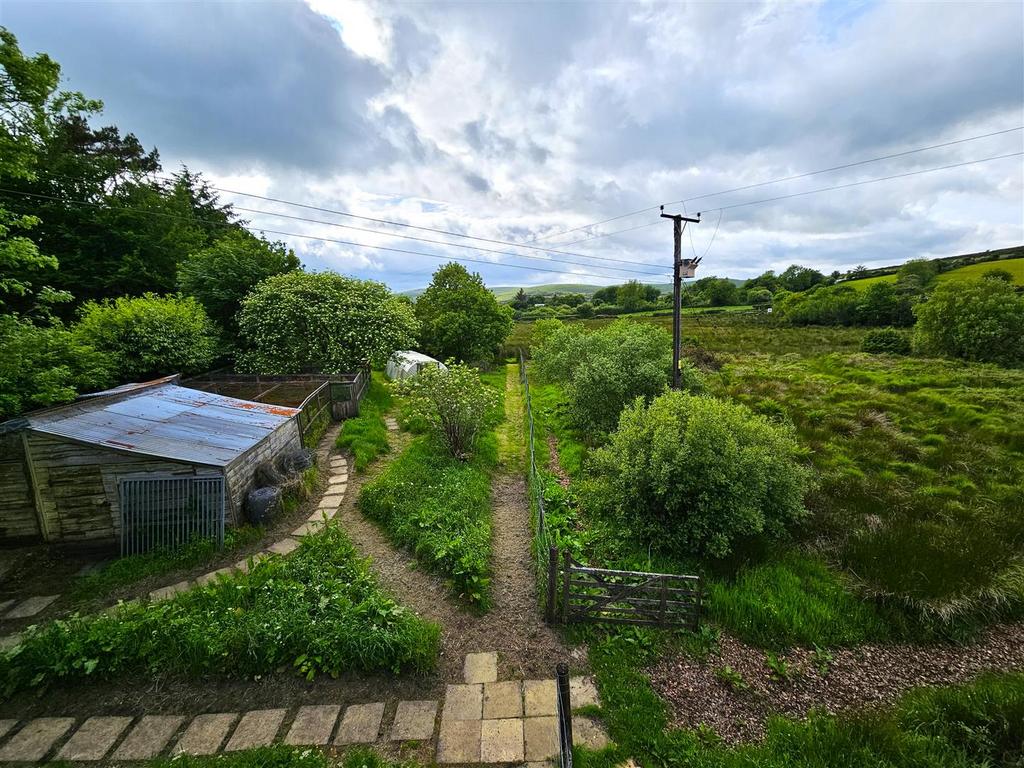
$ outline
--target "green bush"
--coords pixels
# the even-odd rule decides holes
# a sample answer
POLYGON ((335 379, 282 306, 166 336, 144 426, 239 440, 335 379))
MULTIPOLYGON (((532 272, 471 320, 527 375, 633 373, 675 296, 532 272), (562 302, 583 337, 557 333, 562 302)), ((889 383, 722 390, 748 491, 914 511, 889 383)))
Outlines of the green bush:
POLYGON ((359 406, 359 415, 344 421, 336 441, 337 448, 351 450, 357 472, 365 470, 373 460, 390 449, 386 424, 382 415, 391 407, 391 397, 386 384, 381 379, 379 374, 374 372, 368 390, 359 406))
MULTIPOLYGON (((619 320, 589 333, 579 324, 567 325, 551 330, 532 354, 541 380, 565 382, 568 416, 573 426, 582 431, 604 433, 613 429, 624 407, 639 396, 648 401, 666 389, 671 371, 671 338, 664 330, 649 324, 626 320, 619 320)), ((683 365, 684 386, 699 392, 702 386, 699 374, 687 364, 683 365)))
POLYGON ((312 274, 297 270, 265 279, 244 299, 238 316, 241 353, 238 357, 238 369, 248 372, 267 374, 299 373, 311 370, 324 373, 350 372, 369 364, 380 365, 397 349, 407 348, 414 340, 418 325, 409 303, 393 295, 383 283, 353 279, 329 272, 312 274))
POLYGON ((911 341, 907 334, 891 327, 889 328, 873 329, 867 332, 861 341, 861 351, 876 354, 908 355, 911 351, 911 341))
POLYGON ((202 588, 195 588, 163 602, 124 604, 115 613, 58 620, 28 632, 21 645, 0 658, 0 682, 7 696, 22 690, 61 680, 167 674, 188 676, 221 675, 245 677, 268 674, 282 666, 292 666, 307 678, 319 673, 336 675, 347 672, 426 670, 434 666, 439 646, 439 629, 398 604, 383 591, 340 527, 330 524, 317 535, 304 538, 299 549, 287 558, 275 557, 254 565, 249 573, 234 575, 202 588))
POLYGON ((72 401, 79 393, 101 389, 111 383, 112 375, 110 357, 83 343, 61 325, 38 326, 12 315, 0 315, 0 420, 8 419, 24 411, 72 401))
POLYGON ((217 330, 201 305, 192 297, 169 296, 163 297, 148 293, 140 297, 126 297, 100 302, 87 302, 82 308, 79 320, 72 330, 77 343, 91 347, 110 357, 117 378, 121 381, 137 381, 173 373, 193 374, 207 370, 216 357, 218 344, 217 330))
POLYGON ((396 391, 408 398, 403 412, 409 421, 426 424, 431 433, 443 444, 454 458, 465 459, 471 454, 481 433, 493 418, 498 399, 494 390, 484 384, 475 368, 449 360, 446 371, 434 365, 423 369, 417 375, 396 384, 396 391))
POLYGON ((488 605, 491 543, 490 484, 489 466, 493 464, 494 440, 483 441, 472 463, 452 459, 445 448, 425 437, 414 439, 405 451, 376 478, 362 489, 359 500, 360 510, 382 526, 392 541, 412 552, 426 568, 450 580, 455 592, 473 606, 484 608, 488 605))
POLYGON ((799 462, 800 450, 792 430, 753 413, 742 405, 680 392, 669 392, 654 399, 647 407, 640 398, 623 412, 618 429, 610 435, 608 444, 592 453, 591 474, 593 505, 617 515, 622 525, 649 537, 651 542, 672 551, 721 557, 729 554, 737 541, 754 537, 781 538, 787 525, 804 516, 803 497, 809 487, 810 471, 799 462))
POLYGON ((941 283, 926 301, 917 306, 914 344, 922 353, 944 355, 974 361, 1012 365, 1024 362, 1024 294, 1018 293, 1012 285, 1000 279, 981 279, 941 283))
POLYGON ((465 267, 455 263, 447 263, 434 273, 430 286, 416 299, 415 314, 421 325, 420 336, 424 350, 438 359, 454 358, 460 361, 481 362, 492 360, 511 331, 513 324, 513 310, 508 306, 499 304, 493 293, 485 287, 479 273, 470 274, 465 267))

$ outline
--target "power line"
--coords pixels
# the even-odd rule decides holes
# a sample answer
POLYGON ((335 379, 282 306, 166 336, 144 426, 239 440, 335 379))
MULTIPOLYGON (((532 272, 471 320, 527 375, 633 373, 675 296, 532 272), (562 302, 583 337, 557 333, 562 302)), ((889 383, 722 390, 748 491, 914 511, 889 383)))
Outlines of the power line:
MULTIPOLYGON (((538 266, 513 264, 502 262, 453 256, 446 256, 390 247, 263 228, 255 226, 248 227, 235 223, 208 222, 218 226, 229 227, 239 226, 250 231, 255 230, 265 233, 340 244, 369 249, 413 255, 417 255, 444 261, 448 260, 561 274, 570 274, 616 280, 621 280, 623 276, 569 270, 547 269, 538 266)), ((156 211, 150 211, 129 207, 117 208, 87 201, 67 200, 56 196, 28 192, 0 187, 0 193, 51 200, 65 205, 76 205, 115 211, 122 210, 129 210, 144 216, 157 216, 196 224, 194 219, 156 211)), ((549 263, 564 263, 559 260, 513 254, 519 258, 533 258, 549 263)), ((668 273, 642 273, 654 277, 665 277, 668 273)), ((392 233, 369 231, 387 235, 392 233)))
MULTIPOLYGON (((757 183, 686 198, 663 204, 670 206, 721 195, 803 178, 904 156, 1014 132, 1024 130, 1024 126, 1015 127, 904 151, 788 176, 757 183)), ((658 210, 661 205, 655 205, 598 221, 535 238, 531 242, 536 242, 607 223, 643 213, 658 210)), ((584 240, 587 240, 608 235, 598 235, 584 240)), ((560 246, 573 244, 569 243, 560 246)))

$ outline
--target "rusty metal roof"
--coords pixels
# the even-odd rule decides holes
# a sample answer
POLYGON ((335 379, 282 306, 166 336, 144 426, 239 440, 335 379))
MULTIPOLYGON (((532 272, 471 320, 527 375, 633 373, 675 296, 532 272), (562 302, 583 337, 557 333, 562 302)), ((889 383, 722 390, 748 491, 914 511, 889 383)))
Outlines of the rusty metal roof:
POLYGON ((108 448, 204 465, 225 466, 254 446, 297 414, 298 409, 237 399, 158 381, 140 385, 126 385, 68 405, 26 416, 28 428, 34 431, 108 448))

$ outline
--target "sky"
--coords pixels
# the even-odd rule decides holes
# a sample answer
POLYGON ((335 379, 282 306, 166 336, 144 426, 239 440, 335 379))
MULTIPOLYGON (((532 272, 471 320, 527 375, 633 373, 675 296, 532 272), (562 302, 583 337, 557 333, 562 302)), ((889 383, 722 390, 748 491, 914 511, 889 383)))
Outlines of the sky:
POLYGON ((713 197, 716 192, 1024 126, 1024 5, 1017 3, 768 2, 764 3, 382 3, 347 0, 292 2, 63 2, 2 0, 0 18, 28 52, 45 51, 62 64, 64 84, 106 104, 98 123, 113 123, 158 149, 167 173, 187 164, 223 189, 302 203, 319 211, 223 192, 255 230, 290 243, 307 267, 385 281, 396 291, 423 286, 445 260, 458 257, 491 286, 564 282, 610 284, 633 278, 664 283, 672 270, 672 225, 657 212, 703 214, 684 234, 684 257, 704 256, 697 276, 749 277, 797 262, 826 272, 1017 245, 1024 242, 1024 159, 1019 156, 812 194, 799 193, 1024 151, 1022 130, 713 197), (401 227, 340 215, 338 211, 422 228, 401 227))

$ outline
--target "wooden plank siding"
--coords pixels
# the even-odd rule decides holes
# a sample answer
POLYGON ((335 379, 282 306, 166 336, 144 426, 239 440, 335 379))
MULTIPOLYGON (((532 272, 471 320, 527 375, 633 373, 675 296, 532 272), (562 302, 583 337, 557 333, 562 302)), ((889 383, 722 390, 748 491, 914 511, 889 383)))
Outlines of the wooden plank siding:
POLYGON ((31 540, 41 538, 32 487, 20 434, 16 433, 0 436, 0 541, 31 540))
POLYGON ((245 496, 252 487, 257 466, 265 461, 274 459, 280 453, 287 450, 301 450, 302 446, 297 420, 293 417, 289 422, 276 430, 244 454, 233 461, 226 469, 227 501, 227 522, 237 525, 244 523, 243 507, 245 496))

